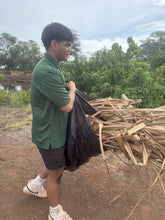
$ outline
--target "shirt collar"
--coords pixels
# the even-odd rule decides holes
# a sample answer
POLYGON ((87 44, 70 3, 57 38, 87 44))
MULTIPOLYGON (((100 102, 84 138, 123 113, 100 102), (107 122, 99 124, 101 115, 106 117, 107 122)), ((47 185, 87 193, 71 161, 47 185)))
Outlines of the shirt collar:
POLYGON ((50 61, 59 69, 60 69, 60 65, 59 64, 53 57, 46 53, 44 54, 46 58, 50 61))

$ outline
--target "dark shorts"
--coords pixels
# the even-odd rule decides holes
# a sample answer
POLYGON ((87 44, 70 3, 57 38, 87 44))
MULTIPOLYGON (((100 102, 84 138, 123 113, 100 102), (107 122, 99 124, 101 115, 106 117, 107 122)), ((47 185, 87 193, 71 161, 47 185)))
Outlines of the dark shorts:
POLYGON ((40 153, 43 159, 45 165, 47 169, 51 170, 55 170, 60 168, 64 166, 65 166, 65 159, 64 152, 65 148, 64 146, 56 149, 52 149, 46 150, 38 147, 40 153))

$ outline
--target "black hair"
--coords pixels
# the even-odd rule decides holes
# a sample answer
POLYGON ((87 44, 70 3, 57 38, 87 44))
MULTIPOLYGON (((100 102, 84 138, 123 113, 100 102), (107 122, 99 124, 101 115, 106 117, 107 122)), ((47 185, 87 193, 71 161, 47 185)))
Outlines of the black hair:
POLYGON ((52 23, 46 26, 43 30, 41 37, 41 39, 46 49, 49 49, 51 41, 54 40, 56 40, 58 42, 64 41, 73 42, 73 40, 74 38, 72 33, 70 29, 63 25, 59 23, 55 22, 56 23, 52 23))

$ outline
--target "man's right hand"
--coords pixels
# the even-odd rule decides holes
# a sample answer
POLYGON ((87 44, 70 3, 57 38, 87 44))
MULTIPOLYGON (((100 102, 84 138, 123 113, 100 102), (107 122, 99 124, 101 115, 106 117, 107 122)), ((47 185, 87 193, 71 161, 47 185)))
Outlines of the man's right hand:
POLYGON ((72 110, 75 99, 75 95, 76 87, 75 83, 72 81, 70 81, 70 82, 66 84, 68 89, 69 89, 69 92, 70 100, 69 104, 61 108, 62 111, 66 112, 70 112, 72 110))
POLYGON ((72 91, 75 92, 76 90, 76 86, 74 82, 73 81, 69 81, 71 82, 67 83, 67 88, 72 91))

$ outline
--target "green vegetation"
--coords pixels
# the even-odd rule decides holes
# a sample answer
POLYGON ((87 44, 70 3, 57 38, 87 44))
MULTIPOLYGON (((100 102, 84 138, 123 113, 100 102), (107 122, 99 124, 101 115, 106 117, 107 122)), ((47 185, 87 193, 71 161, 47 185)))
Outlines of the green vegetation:
POLYGON ((138 107, 152 108, 165 105, 165 32, 160 31, 151 34, 149 38, 148 38, 139 46, 135 43, 132 37, 127 38, 128 48, 126 52, 124 52, 118 43, 113 44, 111 51, 105 48, 95 53, 88 61, 86 57, 80 56, 75 56, 75 60, 71 62, 63 63, 62 68, 67 80, 72 80, 76 82, 76 85, 79 90, 87 92, 91 99, 102 98, 110 96, 114 98, 120 98, 120 95, 124 93, 129 99, 141 99, 144 101, 138 107))
POLYGON ((10 97, 11 93, 9 92, 4 91, 6 90, 0 90, 0 105, 9 105, 10 103, 10 97))
POLYGON ((0 80, 3 80, 5 78, 4 75, 0 75, 0 80))
MULTIPOLYGON (((81 54, 79 40, 76 34, 75 35, 76 40, 73 46, 73 51, 72 55, 75 59, 73 61, 61 63, 61 67, 63 71, 67 81, 73 80, 76 84, 77 88, 82 91, 87 92, 91 99, 100 98, 104 98, 110 96, 114 98, 119 98, 124 93, 129 99, 141 99, 144 101, 138 107, 152 108, 165 105, 165 31, 158 31, 151 34, 146 40, 142 41, 140 47, 136 44, 132 37, 128 37, 127 41, 128 45, 127 51, 123 51, 121 46, 117 43, 113 44, 111 49, 104 48, 101 50, 96 52, 92 57, 88 59, 81 54)), ((42 55, 37 44, 33 41, 23 42, 12 36, 6 33, 2 33, 0 39, 0 65, 5 66, 6 70, 14 70, 31 71, 42 55)), ((24 104, 30 102, 30 91, 7 93, 0 91, 0 104, 7 104, 15 106, 20 106, 24 104)))
POLYGON ((21 92, 10 92, 12 91, 7 92, 4 90, 0 90, 0 105, 7 105, 15 107, 23 107, 24 105, 28 105, 30 102, 30 90, 25 90, 21 92))
POLYGON ((14 70, 29 71, 33 69, 35 65, 40 59, 42 57, 42 53, 40 51, 39 47, 37 43, 31 40, 27 41, 29 42, 19 40, 15 37, 7 33, 2 33, 0 36, 0 66, 4 66, 6 70, 14 70))

